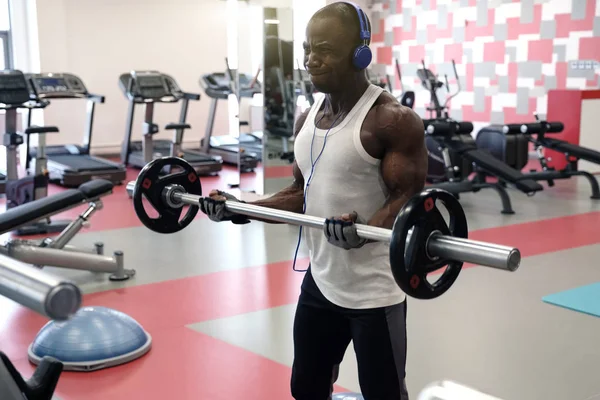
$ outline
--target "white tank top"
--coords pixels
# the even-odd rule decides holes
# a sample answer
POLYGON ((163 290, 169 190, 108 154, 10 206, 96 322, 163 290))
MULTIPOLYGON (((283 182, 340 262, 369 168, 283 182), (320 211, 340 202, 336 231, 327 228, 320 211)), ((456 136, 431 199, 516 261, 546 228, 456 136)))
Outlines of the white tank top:
MULTIPOLYGON (((380 173, 380 160, 371 157, 363 147, 360 137, 361 127, 367 114, 384 89, 371 84, 344 120, 327 133, 327 129, 315 129, 315 118, 323 102, 324 96, 314 103, 303 126, 295 139, 294 148, 295 158, 304 178, 305 188, 306 214, 327 218, 355 211, 367 222, 384 204, 388 194, 380 173), (323 149, 322 153, 313 170, 313 164, 323 149)), ((329 244, 322 230, 305 227, 302 238, 309 251, 312 275, 317 286, 327 299, 338 306, 355 309, 383 307, 399 303, 405 300, 405 295, 397 285, 390 270, 389 253, 389 244, 380 242, 367 244, 360 248, 347 250, 329 244)))

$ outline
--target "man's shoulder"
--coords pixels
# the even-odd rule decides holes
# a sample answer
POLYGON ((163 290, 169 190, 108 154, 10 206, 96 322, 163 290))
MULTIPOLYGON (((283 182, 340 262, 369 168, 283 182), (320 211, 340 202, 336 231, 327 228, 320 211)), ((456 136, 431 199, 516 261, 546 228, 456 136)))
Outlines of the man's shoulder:
POLYGON ((371 114, 374 119, 375 124, 378 134, 385 136, 392 135, 396 137, 408 135, 414 135, 423 136, 424 132, 423 122, 419 115, 411 108, 400 104, 397 99, 387 92, 383 92, 374 104, 372 110, 371 114))

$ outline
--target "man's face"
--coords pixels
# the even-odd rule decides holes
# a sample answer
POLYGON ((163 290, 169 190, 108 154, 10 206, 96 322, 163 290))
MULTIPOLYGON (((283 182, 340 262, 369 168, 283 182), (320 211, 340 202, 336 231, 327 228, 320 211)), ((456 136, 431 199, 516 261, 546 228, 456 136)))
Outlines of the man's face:
POLYGON ((325 16, 315 18, 309 22, 306 31, 306 41, 304 45, 304 64, 316 89, 323 93, 330 93, 338 91, 351 81, 355 70, 352 64, 352 56, 355 46, 353 39, 348 33, 348 29, 343 26, 339 18, 325 16))

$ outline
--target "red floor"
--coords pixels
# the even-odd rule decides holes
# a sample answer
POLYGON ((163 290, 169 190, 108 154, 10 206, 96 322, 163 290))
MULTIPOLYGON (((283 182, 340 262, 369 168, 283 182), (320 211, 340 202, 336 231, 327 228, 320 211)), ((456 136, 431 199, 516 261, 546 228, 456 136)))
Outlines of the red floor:
MULTIPOLYGON (((290 368, 243 349, 186 328, 190 324, 295 303, 303 274, 293 272, 290 261, 235 270, 225 271, 199 276, 85 295, 85 305, 100 305, 117 309, 135 318, 153 336, 153 348, 146 356, 134 362, 121 366, 91 373, 64 373, 58 387, 57 394, 62 400, 129 399, 195 399, 218 400, 233 399, 260 400, 291 399, 289 392, 290 368)), ((508 245, 518 245, 524 257, 599 243, 600 211, 583 214, 470 232, 470 238, 508 245), (570 235, 551 234, 563 231, 570 235)), ((46 319, 0 296, 0 348, 13 360, 24 375, 30 375, 33 369, 26 359, 27 348, 41 327, 46 323, 46 319)), ((105 208, 94 218, 91 230, 116 229, 141 225, 132 209, 130 200, 123 185, 115 187, 114 194, 104 199, 105 208)), ((206 193, 213 188, 227 189, 227 182, 236 172, 228 168, 218 177, 201 178, 206 193)), ((60 215, 67 218, 75 217, 85 206, 60 215)), ((134 180, 138 171, 130 169, 128 179, 134 180)), ((62 189, 53 186, 49 193, 54 193, 62 189)), ((302 268, 307 261, 303 260, 298 267, 302 268)), ((243 179, 251 179, 248 174, 243 179)))
MULTIPOLYGON (((302 275, 292 271, 290 261, 206 275, 91 294, 85 297, 85 305, 100 305, 117 309, 131 315, 153 336, 153 349, 142 359, 122 366, 91 373, 64 373, 58 388, 58 395, 64 399, 129 399, 133 398, 154 399, 219 399, 242 398, 251 400, 276 399, 291 399, 288 387, 290 368, 260 356, 189 329, 184 325, 295 303, 302 275), (236 293, 231 296, 223 296, 223 293, 236 293)), ((524 257, 592 244, 599 243, 600 212, 583 214, 471 232, 470 238, 510 245, 518 244, 524 257), (569 231, 569 236, 539 233, 569 231)), ((19 306, 9 300, 0 298, 0 313, 4 322, 0 331, 0 346, 26 375, 33 371, 26 359, 27 347, 46 319, 19 306)))

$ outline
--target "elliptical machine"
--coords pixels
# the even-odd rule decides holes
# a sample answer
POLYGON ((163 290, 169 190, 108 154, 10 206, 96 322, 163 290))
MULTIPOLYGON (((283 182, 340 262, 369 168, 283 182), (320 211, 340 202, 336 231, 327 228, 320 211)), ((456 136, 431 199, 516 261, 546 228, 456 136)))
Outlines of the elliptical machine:
POLYGON ((417 75, 421 80, 423 85, 430 93, 430 102, 434 106, 428 106, 426 110, 430 112, 430 119, 449 119, 449 109, 448 104, 450 100, 460 93, 461 87, 454 60, 452 60, 452 64, 457 86, 457 89, 455 93, 447 96, 443 106, 440 103, 436 91, 444 86, 449 94, 450 92, 449 82, 447 74, 444 75, 445 79, 445 83, 438 80, 438 76, 436 75, 430 70, 426 68, 424 60, 422 60, 422 69, 417 70, 417 75), (435 112, 435 117, 431 115, 435 112))
MULTIPOLYGON (((52 126, 43 127, 37 126, 31 126, 31 112, 35 109, 42 109, 49 105, 49 101, 38 98, 31 84, 26 78, 22 71, 16 70, 0 71, 0 110, 5 110, 5 132, 3 136, 3 144, 6 148, 6 185, 5 189, 6 201, 6 208, 10 209, 47 196, 48 192, 49 176, 47 167, 46 144, 46 133, 59 133, 58 127, 52 126), (27 175, 19 178, 18 167, 18 147, 25 142, 24 136, 38 134, 37 156, 31 161, 35 164, 27 171, 27 175), (17 131, 17 109, 28 109, 28 120, 27 127, 23 133, 17 131)), ((48 218, 22 227, 14 232, 18 235, 50 234, 63 231, 71 221, 52 221, 48 218)))

